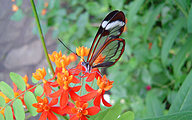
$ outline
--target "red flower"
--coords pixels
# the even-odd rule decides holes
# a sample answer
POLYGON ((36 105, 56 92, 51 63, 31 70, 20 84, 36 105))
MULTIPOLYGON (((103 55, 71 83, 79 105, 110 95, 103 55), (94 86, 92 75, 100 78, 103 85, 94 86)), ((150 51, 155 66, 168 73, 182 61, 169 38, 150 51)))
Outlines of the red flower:
POLYGON ((71 112, 70 110, 66 111, 67 114, 72 114, 72 118, 71 116, 70 120, 80 120, 78 119, 85 120, 89 120, 86 118, 90 116, 87 115, 93 115, 97 114, 100 110, 100 108, 96 106, 91 107, 87 108, 88 107, 88 103, 86 103, 77 101, 75 102, 75 106, 74 108, 72 107, 67 106, 69 107, 67 108, 71 108, 71 112))
POLYGON ((152 43, 150 42, 148 44, 149 46, 148 48, 150 51, 152 47, 152 43))
POLYGON ((99 77, 98 76, 97 84, 99 87, 99 89, 97 90, 95 90, 92 88, 87 84, 85 86, 86 90, 91 93, 89 93, 85 95, 80 97, 82 101, 89 101, 94 98, 95 98, 94 101, 94 105, 100 107, 100 102, 102 99, 103 104, 108 107, 109 107, 113 106, 107 102, 104 98, 103 96, 104 96, 105 91, 106 91, 110 90, 113 86, 112 83, 113 85, 113 81, 109 81, 104 74, 103 78, 99 77))
POLYGON ((151 90, 151 86, 149 85, 148 85, 145 87, 147 91, 151 90))
POLYGON ((52 106, 57 104, 58 100, 59 99, 52 99, 51 103, 50 101, 50 104, 48 100, 45 96, 43 100, 41 97, 37 96, 37 99, 38 103, 35 103, 31 105, 36 108, 38 109, 36 110, 38 113, 42 113, 39 119, 40 120, 47 120, 47 118, 50 120, 57 120, 57 118, 55 114, 54 113, 60 114, 61 115, 65 113, 64 108, 63 110, 59 107, 52 107, 52 106))

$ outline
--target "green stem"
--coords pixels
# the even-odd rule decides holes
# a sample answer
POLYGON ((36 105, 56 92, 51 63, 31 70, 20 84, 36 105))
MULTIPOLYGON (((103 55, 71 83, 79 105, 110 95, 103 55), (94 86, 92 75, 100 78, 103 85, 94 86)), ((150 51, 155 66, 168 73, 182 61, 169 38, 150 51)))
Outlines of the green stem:
POLYGON ((50 68, 53 75, 54 77, 54 70, 48 55, 47 49, 45 43, 44 37, 42 31, 42 30, 38 16, 36 9, 35 4, 33 0, 29 0, 31 1, 31 3, 33 10, 34 14, 38 29, 40 35, 41 43, 42 43, 45 55, 50 68))
POLYGON ((83 80, 83 78, 81 78, 81 84, 80 93, 80 97, 82 93, 83 80))

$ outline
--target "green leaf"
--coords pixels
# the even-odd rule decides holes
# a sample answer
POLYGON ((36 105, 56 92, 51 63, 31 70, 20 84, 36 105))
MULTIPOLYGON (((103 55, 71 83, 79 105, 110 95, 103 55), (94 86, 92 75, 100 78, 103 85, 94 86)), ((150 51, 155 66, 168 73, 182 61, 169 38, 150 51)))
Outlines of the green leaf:
POLYGON ((143 67, 141 73, 141 78, 144 83, 148 85, 152 85, 151 84, 152 81, 151 76, 149 72, 146 67, 143 67))
POLYGON ((160 4, 155 10, 152 10, 155 12, 152 12, 149 18, 150 18, 148 22, 143 31, 143 37, 146 42, 146 38, 147 39, 152 28, 155 23, 156 19, 156 18, 160 13, 162 9, 164 6, 164 4, 160 4))
POLYGON ((169 103, 170 103, 171 105, 174 100, 177 93, 177 91, 168 91, 168 93, 167 98, 169 103))
POLYGON ((183 14, 187 16, 187 11, 188 7, 187 0, 174 0, 178 7, 179 9, 180 7, 180 9, 183 13, 183 14))
POLYGON ((13 116, 11 107, 9 106, 8 105, 5 109, 4 113, 5 117, 6 120, 13 120, 13 116))
POLYGON ((158 60, 155 59, 151 61, 149 67, 150 73, 157 74, 163 71, 161 64, 162 63, 158 60))
POLYGON ((130 9, 128 13, 128 21, 127 26, 128 24, 128 30, 132 28, 131 27, 133 20, 135 16, 142 4, 143 4, 144 0, 135 0, 134 2, 133 0, 130 6, 130 9))
POLYGON ((3 115, 0 113, 0 120, 5 120, 3 115))
POLYGON ((180 112, 173 114, 163 116, 159 117, 152 118, 146 119, 143 120, 190 120, 192 117, 192 112, 190 111, 187 112, 180 112))
POLYGON ((13 90, 8 84, 3 81, 1 81, 0 84, 0 89, 3 93, 4 95, 11 99, 13 99, 14 98, 14 94, 13 90))
POLYGON ((157 98, 156 94, 153 93, 153 91, 149 91, 146 96, 146 105, 147 109, 148 117, 155 117, 163 115, 163 111, 161 107, 161 103, 157 98))
POLYGON ((181 110, 182 112, 187 111, 192 111, 192 105, 190 105, 186 107, 181 110))
POLYGON ((104 111, 98 114, 96 118, 94 119, 97 120, 102 120, 100 119, 107 120, 116 120, 117 118, 120 114, 122 110, 120 105, 117 104, 111 108, 104 111))
POLYGON ((111 6, 115 8, 113 9, 117 9, 121 10, 122 9, 124 4, 124 0, 111 0, 111 6))
POLYGON ((23 79, 19 74, 12 72, 10 72, 10 77, 11 79, 21 91, 24 91, 26 87, 25 83, 23 79))
POLYGON ((6 103, 5 104, 5 100, 1 95, 0 98, 0 107, 4 107, 6 103))
POLYGON ((23 105, 20 99, 16 99, 13 103, 13 106, 14 114, 17 120, 24 120, 25 118, 25 114, 24 110, 23 105))
POLYGON ((187 41, 181 48, 177 54, 176 54, 174 59, 172 63, 173 67, 174 76, 177 77, 179 77, 181 73, 180 72, 181 68, 184 64, 187 58, 187 56, 186 55, 190 52, 192 48, 191 49, 192 43, 192 35, 190 35, 187 40, 187 41))
POLYGON ((36 108, 32 106, 33 103, 37 103, 36 99, 33 93, 31 92, 27 92, 24 96, 24 100, 27 107, 32 116, 35 116, 39 113, 36 112, 36 108))
POLYGON ((100 13, 101 7, 98 3, 99 2, 88 2, 85 6, 85 7, 90 14, 93 15, 98 15, 100 13))
POLYGON ((37 86, 35 89, 35 93, 34 91, 35 96, 41 96, 43 94, 44 88, 43 90, 42 86, 38 85, 40 86, 37 86))
POLYGON ((192 69, 184 81, 177 94, 176 93, 176 97, 175 97, 173 102, 169 110, 169 114, 178 112, 182 110, 184 108, 192 104, 191 102, 192 100, 192 69))
POLYGON ((78 31, 77 29, 76 36, 78 38, 84 37, 83 36, 85 33, 85 29, 87 22, 88 24, 88 19, 89 15, 88 12, 84 12, 86 13, 82 13, 79 17, 76 23, 77 25, 78 31))
POLYGON ((186 21, 186 19, 180 18, 179 19, 173 28, 168 31, 170 31, 166 37, 163 43, 161 53, 161 58, 163 66, 166 66, 169 52, 175 40, 181 29, 186 21))
POLYGON ((187 20, 187 27, 188 33, 192 33, 192 21, 191 23, 192 17, 192 5, 191 3, 191 8, 190 8, 187 20))
POLYGON ((128 111, 124 113, 117 119, 120 120, 134 120, 134 116, 135 117, 133 112, 129 111, 128 111))
POLYGON ((14 13, 11 17, 10 19, 14 21, 20 21, 24 16, 24 15, 21 9, 20 9, 14 13))

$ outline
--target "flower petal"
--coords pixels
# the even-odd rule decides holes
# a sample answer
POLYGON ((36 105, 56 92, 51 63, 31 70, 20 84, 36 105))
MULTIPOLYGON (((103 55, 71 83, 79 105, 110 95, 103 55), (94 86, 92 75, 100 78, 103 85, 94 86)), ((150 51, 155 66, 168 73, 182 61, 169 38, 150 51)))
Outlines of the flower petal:
POLYGON ((87 116, 83 116, 82 115, 81 120, 89 120, 85 117, 87 116))
POLYGON ((69 93, 72 100, 75 101, 80 100, 80 96, 73 91, 71 90, 69 93))
POLYGON ((96 73, 90 73, 87 78, 86 81, 86 82, 90 82, 94 80, 96 76, 96 73))
POLYGON ((67 105, 69 97, 68 95, 68 91, 64 90, 63 91, 61 94, 60 103, 61 110, 62 109, 67 105))
POLYGON ((49 82, 48 82, 44 84, 44 91, 47 97, 48 96, 49 96, 52 90, 50 86, 49 82))
POLYGON ((75 115, 73 116, 68 120, 79 120, 79 118, 75 115))
POLYGON ((62 109, 59 107, 51 107, 51 111, 53 111, 53 112, 61 115, 65 113, 66 113, 64 109, 62 109))
POLYGON ((66 107, 62 109, 68 114, 73 114, 72 110, 70 109, 74 108, 70 106, 66 106, 66 107))
POLYGON ((73 77, 72 83, 76 83, 74 84, 80 83, 80 80, 75 77, 73 77))
POLYGON ((53 98, 49 104, 49 106, 52 106, 57 104, 58 102, 58 98, 53 98))
POLYGON ((95 106, 85 109, 88 111, 88 115, 94 115, 98 113, 101 109, 99 107, 95 106))
POLYGON ((97 97, 96 95, 96 97, 93 103, 95 104, 93 105, 100 107, 101 95, 100 93, 97 97))
POLYGON ((48 111, 48 114, 47 115, 49 120, 58 120, 56 116, 52 111, 48 111))
POLYGON ((94 92, 91 92, 87 94, 80 97, 81 100, 84 101, 89 101, 94 98, 97 94, 97 91, 92 91, 94 92))
POLYGON ((96 91, 92 88, 87 84, 86 83, 85 88, 88 92, 94 91, 96 91))
POLYGON ((81 86, 77 86, 69 89, 73 90, 71 91, 78 92, 80 90, 81 86))
POLYGON ((63 90, 62 88, 57 91, 49 95, 49 97, 54 98, 58 98, 61 94, 63 90))
POLYGON ((47 120, 47 115, 48 113, 47 112, 43 112, 40 117, 39 120, 47 120))
POLYGON ((102 97, 102 101, 105 106, 109 107, 113 106, 105 100, 103 96, 100 97, 102 97))

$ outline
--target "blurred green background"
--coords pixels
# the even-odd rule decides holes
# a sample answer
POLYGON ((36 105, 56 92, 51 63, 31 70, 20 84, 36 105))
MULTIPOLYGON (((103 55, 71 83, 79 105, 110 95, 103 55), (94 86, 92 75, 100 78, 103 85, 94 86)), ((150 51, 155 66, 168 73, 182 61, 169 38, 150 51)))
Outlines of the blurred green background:
MULTIPOLYGON (((56 41, 59 37, 71 50, 75 51, 75 47, 82 46, 90 47, 92 42, 101 22, 108 13, 114 10, 120 10, 124 12, 127 20, 126 28, 127 29, 120 37, 125 39, 126 43, 125 52, 119 61, 113 66, 107 69, 106 73, 109 80, 114 80, 114 86, 111 90, 111 99, 116 103, 120 103, 123 107, 123 111, 133 111, 137 119, 138 118, 155 117, 147 110, 148 104, 152 98, 145 96, 149 91, 152 92, 157 102, 156 105, 159 108, 156 116, 162 115, 166 115, 180 87, 191 69, 192 61, 192 21, 192 8, 190 0, 47 0, 46 2, 43 0, 36 0, 36 4, 44 34, 50 29, 52 30, 52 39, 56 41)), ((19 21, 25 16, 29 16, 24 10, 20 9, 14 13, 11 19, 19 21)), ((65 53, 70 53, 62 44, 58 42, 57 51, 62 51, 65 53)), ((22 6, 22 0, 17 0, 17 5, 22 6)), ((33 34, 38 34, 36 26, 33 30, 33 34)), ((31 17, 34 15, 31 11, 31 17)))

